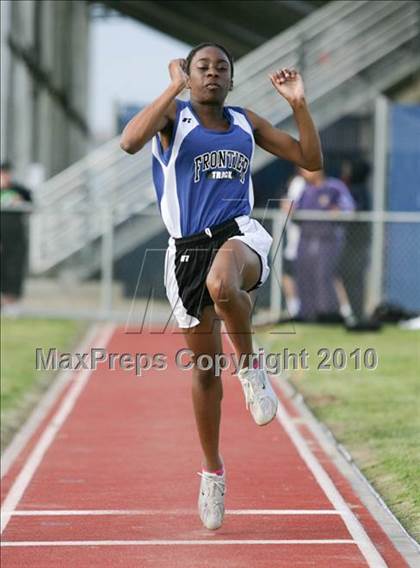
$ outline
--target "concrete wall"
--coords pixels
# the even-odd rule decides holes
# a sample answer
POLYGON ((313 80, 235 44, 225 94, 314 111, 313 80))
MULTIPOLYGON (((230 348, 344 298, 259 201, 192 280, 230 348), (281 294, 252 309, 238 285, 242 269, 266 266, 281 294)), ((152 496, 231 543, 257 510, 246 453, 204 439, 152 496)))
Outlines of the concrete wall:
POLYGON ((82 1, 23 0, 2 2, 2 120, 1 157, 10 159, 15 164, 17 176, 29 183, 33 163, 42 164, 45 178, 57 173, 81 157, 86 153, 89 136, 85 126, 87 122, 89 10, 88 4, 82 1))

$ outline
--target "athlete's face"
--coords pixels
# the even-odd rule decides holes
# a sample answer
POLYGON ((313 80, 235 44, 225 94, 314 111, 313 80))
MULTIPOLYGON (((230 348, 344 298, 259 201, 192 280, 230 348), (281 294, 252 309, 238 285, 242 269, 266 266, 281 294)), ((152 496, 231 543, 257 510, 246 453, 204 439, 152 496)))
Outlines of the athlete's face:
POLYGON ((224 52, 216 47, 208 46, 198 51, 194 56, 191 62, 189 86, 193 97, 200 102, 206 102, 223 103, 227 95, 228 91, 232 88, 231 69, 229 60, 224 52))

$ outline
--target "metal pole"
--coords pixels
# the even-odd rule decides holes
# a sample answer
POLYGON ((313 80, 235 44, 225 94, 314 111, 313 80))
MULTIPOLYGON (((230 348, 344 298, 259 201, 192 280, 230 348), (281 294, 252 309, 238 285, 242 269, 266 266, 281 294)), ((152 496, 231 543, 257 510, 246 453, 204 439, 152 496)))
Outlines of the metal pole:
POLYGON ((280 242, 283 230, 284 222, 284 214, 279 210, 273 217, 273 222, 272 233, 273 241, 270 253, 272 265, 271 269, 270 294, 270 317, 275 320, 281 318, 282 292, 281 282, 282 278, 282 262, 283 258, 282 251, 282 247, 280 242))
POLYGON ((10 119, 8 116, 8 105, 10 106, 9 100, 11 88, 11 75, 10 70, 11 60, 10 51, 7 43, 7 39, 11 26, 10 18, 11 12, 11 1, 2 1, 0 5, 1 14, 0 23, 1 31, 0 36, 1 54, 0 79, 1 77, 0 86, 1 91, 0 102, 0 120, 2 127, 0 131, 0 143, 1 161, 5 161, 8 156, 10 146, 8 143, 10 136, 8 123, 10 119))
POLYGON ((113 300, 112 294, 113 276, 113 241, 114 237, 113 230, 113 209, 111 204, 107 203, 102 209, 104 231, 102 236, 101 257, 101 310, 104 316, 108 318, 111 316, 113 300))
MULTIPOLYGON (((375 213, 384 213, 386 206, 387 159, 388 143, 388 123, 389 105, 387 100, 384 96, 380 95, 375 102, 374 143, 373 203, 373 209, 375 213)), ((385 225, 383 220, 373 223, 372 238, 372 254, 370 276, 368 306, 369 312, 379 304, 382 299, 383 276, 384 266, 384 245, 385 225)))

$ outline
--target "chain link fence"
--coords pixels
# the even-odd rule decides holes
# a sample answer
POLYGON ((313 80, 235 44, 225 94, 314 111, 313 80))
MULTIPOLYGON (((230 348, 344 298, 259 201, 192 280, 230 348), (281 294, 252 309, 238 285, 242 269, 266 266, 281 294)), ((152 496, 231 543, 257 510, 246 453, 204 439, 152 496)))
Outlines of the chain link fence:
POLYGON ((420 213, 396 212, 381 212, 336 213, 299 210, 290 221, 280 213, 269 213, 272 232, 276 234, 278 249, 274 253, 273 260, 274 278, 278 279, 279 298, 275 296, 274 282, 272 282, 270 304, 272 315, 279 319, 292 318, 307 321, 325 322, 360 320, 371 316, 377 308, 386 304, 407 312, 420 312, 420 213), (295 239, 297 233, 298 237, 294 255, 288 254, 290 235, 295 239))
MULTIPOLYGON (((359 319, 368 316, 381 304, 388 303, 408 312, 420 312, 420 213, 396 212, 365 212, 353 213, 302 211, 294 212, 292 220, 280 209, 255 209, 253 214, 274 237, 270 255, 271 275, 258 294, 254 309, 254 322, 272 322, 292 318, 308 321, 338 321, 351 317, 359 319), (299 233, 299 241, 294 259, 287 255, 291 227, 299 233)), ((49 222, 43 210, 21 205, 1 212, 2 219, 15 215, 23 221, 28 247, 22 246, 22 238, 6 243, 2 237, 2 293, 6 292, 21 269, 23 282, 16 310, 22 314, 38 316, 104 319, 112 318, 136 326, 148 321, 169 322, 173 320, 163 283, 165 254, 168 237, 157 212, 134 213, 124 225, 124 232, 114 226, 112 208, 106 204, 94 210, 56 211, 57 222, 65 223, 76 216, 88 226, 92 214, 101 218, 105 228, 102 237, 93 239, 88 247, 83 247, 61 263, 47 270, 39 271, 41 251, 37 250, 31 227, 49 222), (150 237, 138 246, 136 236, 143 225, 149 227, 150 237), (13 257, 8 264, 7 254, 13 257)))

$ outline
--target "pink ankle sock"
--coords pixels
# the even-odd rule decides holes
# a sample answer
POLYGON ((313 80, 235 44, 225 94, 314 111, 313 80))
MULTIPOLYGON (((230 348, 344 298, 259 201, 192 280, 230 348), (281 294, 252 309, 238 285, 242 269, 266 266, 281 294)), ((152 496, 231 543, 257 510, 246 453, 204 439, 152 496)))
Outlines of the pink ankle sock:
POLYGON ((203 468, 202 471, 208 473, 220 475, 223 475, 224 471, 224 469, 223 467, 219 469, 214 471, 210 471, 203 468))

